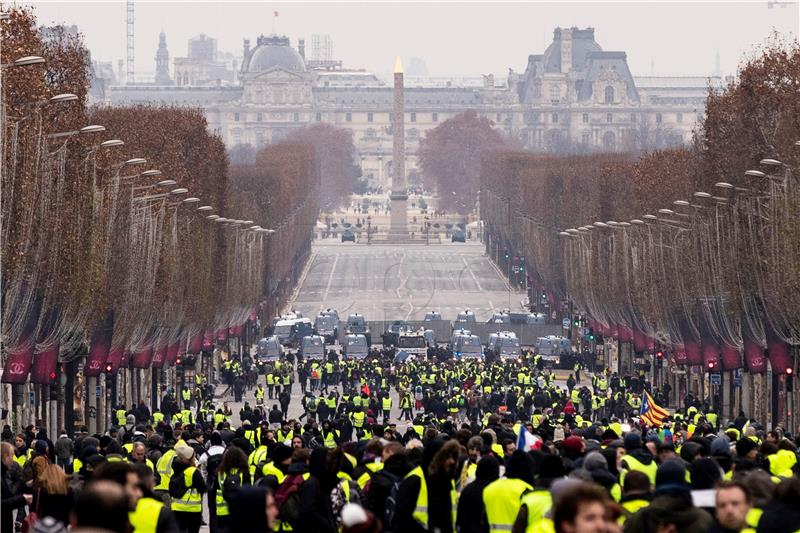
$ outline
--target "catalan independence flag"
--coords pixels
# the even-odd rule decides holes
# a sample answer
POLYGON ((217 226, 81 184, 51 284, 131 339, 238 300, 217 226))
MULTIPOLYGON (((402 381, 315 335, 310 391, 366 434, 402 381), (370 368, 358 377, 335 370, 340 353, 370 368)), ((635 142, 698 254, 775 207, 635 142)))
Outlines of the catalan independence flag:
POLYGON ((640 412, 640 418, 650 426, 653 427, 661 425, 663 419, 669 416, 669 412, 665 409, 657 405, 649 393, 648 394, 645 390, 640 412))

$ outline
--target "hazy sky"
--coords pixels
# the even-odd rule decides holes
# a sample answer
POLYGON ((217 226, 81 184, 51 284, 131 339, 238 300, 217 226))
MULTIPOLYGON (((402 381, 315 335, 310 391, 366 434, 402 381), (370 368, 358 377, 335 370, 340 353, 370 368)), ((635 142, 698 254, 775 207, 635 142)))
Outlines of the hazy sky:
MULTIPOLYGON (((743 56, 765 41, 773 30, 796 39, 798 32, 798 0, 785 1, 786 6, 769 8, 767 0, 752 2, 619 2, 429 3, 372 2, 368 3, 319 2, 315 3, 146 1, 136 0, 136 72, 153 72, 159 31, 164 29, 171 58, 187 55, 187 39, 203 32, 218 39, 219 49, 241 55, 242 39, 272 33, 273 23, 278 33, 288 35, 295 47, 298 38, 305 38, 309 49, 312 33, 331 35, 335 58, 343 60, 346 67, 365 68, 379 74, 391 73, 395 56, 423 58, 431 76, 473 76, 491 72, 502 79, 510 68, 523 71, 529 54, 543 53, 556 26, 594 27, 596 40, 605 51, 625 51, 633 74, 650 74, 652 64, 655 74, 711 75, 718 50, 723 73, 733 73, 743 56), (280 12, 275 21, 273 11, 280 12)), ((115 61, 126 56, 125 1, 26 1, 35 6, 40 23, 77 24, 95 58, 115 61)))

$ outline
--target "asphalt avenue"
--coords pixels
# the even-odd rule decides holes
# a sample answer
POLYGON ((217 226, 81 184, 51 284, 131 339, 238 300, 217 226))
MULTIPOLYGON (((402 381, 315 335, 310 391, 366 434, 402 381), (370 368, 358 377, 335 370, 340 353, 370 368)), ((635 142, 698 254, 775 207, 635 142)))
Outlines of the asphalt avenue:
POLYGON ((348 313, 359 312, 369 320, 422 320, 428 310, 438 310, 445 320, 453 320, 458 312, 467 308, 475 312, 478 321, 487 321, 495 309, 506 308, 521 310, 520 303, 524 296, 522 292, 508 289, 508 285, 484 253, 483 246, 477 243, 414 244, 402 246, 343 243, 334 241, 314 244, 312 257, 290 307, 312 317, 320 310, 328 307, 336 309, 344 320, 348 313))

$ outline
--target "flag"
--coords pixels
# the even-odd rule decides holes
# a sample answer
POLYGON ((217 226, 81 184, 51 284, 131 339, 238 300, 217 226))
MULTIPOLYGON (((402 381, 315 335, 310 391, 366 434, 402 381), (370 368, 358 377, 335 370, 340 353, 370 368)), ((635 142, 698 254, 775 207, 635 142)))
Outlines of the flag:
POLYGON ((529 432, 524 425, 520 425, 519 433, 518 434, 517 449, 527 452, 531 450, 540 450, 542 446, 542 439, 539 437, 529 432))
POLYGON ((657 405, 649 393, 648 394, 645 390, 640 412, 640 418, 645 422, 652 427, 658 426, 662 423, 663 419, 669 416, 669 412, 665 409, 657 405))

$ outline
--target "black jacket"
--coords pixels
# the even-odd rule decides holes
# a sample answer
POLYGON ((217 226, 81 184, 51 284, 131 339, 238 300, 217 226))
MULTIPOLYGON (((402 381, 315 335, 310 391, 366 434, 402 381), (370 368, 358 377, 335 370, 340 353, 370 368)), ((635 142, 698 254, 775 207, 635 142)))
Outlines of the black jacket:
POLYGON ((458 505, 457 525, 459 533, 481 533, 487 529, 484 519, 484 504, 482 498, 483 489, 493 480, 475 480, 464 488, 459 498, 458 505))
POLYGON ((296 531, 306 531, 320 533, 338 533, 337 523, 332 511, 332 506, 330 493, 321 489, 320 481, 311 476, 308 480, 304 481, 300 487, 299 495, 300 503, 300 519, 296 531))
POLYGON ((9 477, 9 472, 5 465, 2 465, 1 495, 2 499, 0 502, 0 528, 3 532, 10 531, 14 531, 14 527, 13 510, 20 508, 25 506, 25 500, 22 494, 15 494, 12 483, 9 477))

